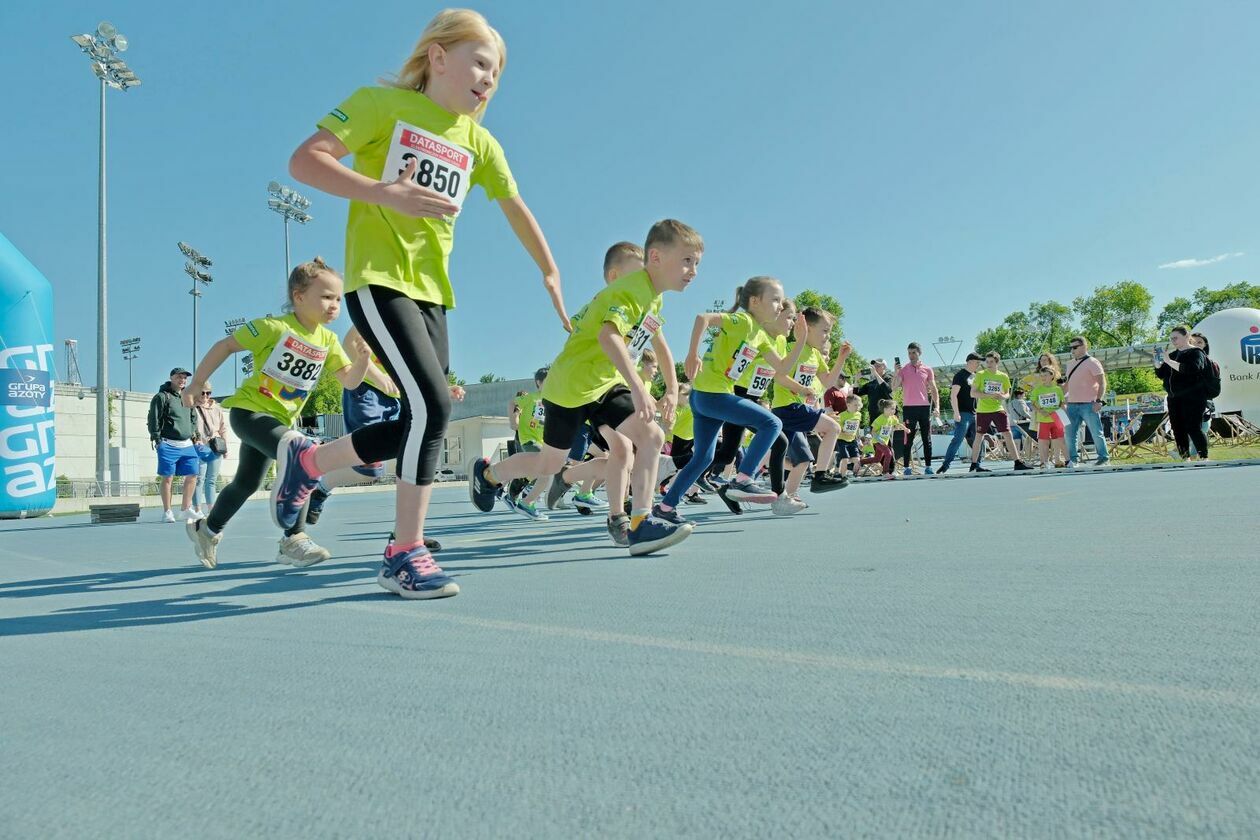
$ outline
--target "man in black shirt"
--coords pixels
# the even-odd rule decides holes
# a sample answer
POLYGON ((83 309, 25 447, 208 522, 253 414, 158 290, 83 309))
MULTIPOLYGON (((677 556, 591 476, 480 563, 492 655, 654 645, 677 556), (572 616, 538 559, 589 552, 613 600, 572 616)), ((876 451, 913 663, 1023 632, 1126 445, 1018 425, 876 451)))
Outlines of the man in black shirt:
POLYGON ((973 352, 968 354, 964 368, 956 373, 951 383, 950 400, 955 419, 953 436, 937 474, 945 474, 958 452, 962 441, 965 437, 971 447, 981 446, 981 459, 976 461, 975 471, 989 472, 978 465, 983 456, 983 442, 976 442, 976 402, 971 393, 972 380, 982 360, 981 356, 973 352))
POLYGON ((886 373, 887 369, 885 362, 881 359, 873 359, 871 363, 870 372, 867 379, 860 385, 854 388, 854 393, 862 397, 864 405, 868 411, 868 426, 873 425, 874 421, 880 414, 879 405, 882 400, 893 400, 893 390, 890 377, 886 373))

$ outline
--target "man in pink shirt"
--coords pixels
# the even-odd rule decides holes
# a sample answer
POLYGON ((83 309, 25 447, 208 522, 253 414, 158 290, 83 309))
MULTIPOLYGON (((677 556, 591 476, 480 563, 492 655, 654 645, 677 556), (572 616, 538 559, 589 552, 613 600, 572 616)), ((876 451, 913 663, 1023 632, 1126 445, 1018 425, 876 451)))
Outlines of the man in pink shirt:
POLYGON ((1072 339, 1070 345, 1072 360, 1066 369, 1066 382, 1065 386, 1068 421, 1066 432, 1068 452, 1068 469, 1075 469, 1078 464, 1078 434, 1082 422, 1088 426, 1097 450, 1097 459, 1093 465, 1100 467, 1109 464, 1108 450, 1102 427, 1100 412, 1103 406, 1107 387, 1107 378, 1101 362, 1089 354, 1089 342, 1084 336, 1077 336, 1072 339))
POLYGON ((911 342, 907 349, 909 364, 903 367, 898 360, 894 369, 894 381, 903 391, 903 419, 905 427, 904 475, 912 475, 910 467, 914 435, 917 427, 922 437, 926 475, 932 475, 931 417, 939 412, 939 393, 932 368, 921 362, 921 346, 916 342, 911 342))

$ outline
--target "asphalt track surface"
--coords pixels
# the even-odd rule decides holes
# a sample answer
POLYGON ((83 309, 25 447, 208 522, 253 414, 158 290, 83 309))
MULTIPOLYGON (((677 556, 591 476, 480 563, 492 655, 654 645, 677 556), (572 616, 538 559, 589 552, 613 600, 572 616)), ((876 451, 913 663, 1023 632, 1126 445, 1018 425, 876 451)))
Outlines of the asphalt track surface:
POLYGON ((82 518, 0 523, 0 835, 7 837, 1260 837, 1260 588, 1256 557, 1260 467, 872 483, 813 498, 811 510, 793 519, 686 508, 699 523, 696 535, 667 555, 634 559, 605 540, 600 519, 568 512, 536 524, 504 511, 474 513, 462 488, 437 489, 430 532, 448 546, 439 558, 464 592, 441 602, 403 602, 373 581, 393 502, 390 493, 334 496, 313 534, 335 552, 332 561, 304 571, 272 564, 276 536, 262 503, 247 504, 224 538, 216 572, 198 567, 180 527, 153 522, 91 527, 82 518))

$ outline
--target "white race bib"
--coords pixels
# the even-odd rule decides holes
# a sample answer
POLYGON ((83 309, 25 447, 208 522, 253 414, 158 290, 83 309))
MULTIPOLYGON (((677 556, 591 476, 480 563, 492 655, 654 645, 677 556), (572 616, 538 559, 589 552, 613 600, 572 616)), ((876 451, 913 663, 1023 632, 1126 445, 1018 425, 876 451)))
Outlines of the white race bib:
POLYGON ((890 440, 892 429, 891 425, 885 425, 881 427, 877 433, 878 440, 882 443, 886 443, 890 440))
POLYGON ((535 404, 532 412, 531 423, 531 428, 539 428, 545 421, 545 408, 540 398, 535 404))
POLYGON ((858 430, 861 422, 857 419, 848 419, 844 422, 843 431, 845 435, 855 434, 858 430))
POLYGON ((644 351, 662 326, 662 321, 648 311, 629 335, 627 349, 633 363, 637 365, 644 351))
POLYGON ((819 366, 815 365, 799 364, 796 371, 795 381, 803 387, 812 387, 819 366))
POLYGON ((262 373, 290 388, 301 391, 308 391, 312 389, 319 378, 327 355, 327 349, 312 346, 287 329, 280 341, 275 346, 262 367, 262 373))
POLYGON ((766 366, 758 365, 754 370, 751 380, 746 392, 748 396, 756 397, 760 397, 765 394, 774 378, 775 372, 773 368, 766 366))
POLYGON ((757 351, 745 342, 740 345, 734 356, 732 362, 724 374, 731 380, 737 382, 748 368, 757 359, 757 351))
POLYGON ((1002 393, 1002 384, 1000 381, 987 379, 984 384, 984 394, 994 395, 1002 393))
POLYGON ((1039 396, 1038 404, 1041 408, 1048 409, 1058 408, 1059 402, 1059 396, 1055 393, 1047 393, 1039 396))
POLYGON ((460 208, 469 191, 474 160, 472 153, 425 130, 399 120, 396 125, 381 177, 382 181, 392 181, 401 174, 410 160, 415 159, 418 165, 413 178, 414 183, 442 194, 460 208))

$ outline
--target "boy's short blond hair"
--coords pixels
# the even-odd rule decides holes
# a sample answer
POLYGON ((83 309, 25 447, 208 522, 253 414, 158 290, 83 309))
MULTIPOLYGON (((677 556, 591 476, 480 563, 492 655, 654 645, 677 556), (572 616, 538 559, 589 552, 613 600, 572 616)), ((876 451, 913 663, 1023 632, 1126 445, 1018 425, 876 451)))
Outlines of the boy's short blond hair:
POLYGON ((673 219, 664 219, 654 224, 648 233, 643 250, 645 254, 654 248, 660 248, 678 245, 684 245, 698 251, 704 251, 704 241, 697 231, 684 223, 673 219))
POLYGON ((630 260, 637 260, 640 264, 644 262, 644 250, 636 244, 626 241, 622 241, 611 246, 606 253, 603 265, 603 271, 606 276, 614 268, 630 260))
POLYGON ((642 351, 640 358, 640 366, 649 365, 658 366, 658 361, 655 353, 651 348, 647 348, 642 351))

